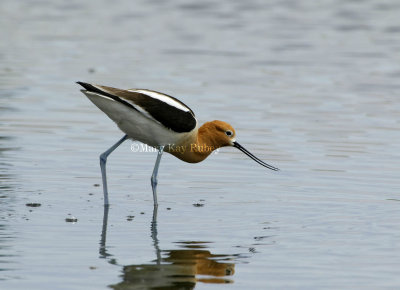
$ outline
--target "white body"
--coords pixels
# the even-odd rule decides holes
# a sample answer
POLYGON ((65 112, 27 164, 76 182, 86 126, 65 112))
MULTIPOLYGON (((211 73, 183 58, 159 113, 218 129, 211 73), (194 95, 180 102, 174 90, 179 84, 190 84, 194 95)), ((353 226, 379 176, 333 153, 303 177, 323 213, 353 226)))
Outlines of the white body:
POLYGON ((189 132, 181 133, 177 133, 166 128, 152 118, 108 97, 95 93, 87 91, 82 91, 98 108, 108 115, 129 138, 145 143, 151 146, 163 146, 171 144, 177 145, 181 144, 197 135, 197 127, 189 132))

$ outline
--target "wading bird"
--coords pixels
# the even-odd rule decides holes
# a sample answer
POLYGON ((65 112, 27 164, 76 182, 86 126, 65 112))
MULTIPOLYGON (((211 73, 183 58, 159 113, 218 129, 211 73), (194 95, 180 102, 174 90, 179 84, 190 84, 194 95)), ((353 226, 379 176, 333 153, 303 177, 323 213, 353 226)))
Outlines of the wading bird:
POLYGON ((201 162, 215 150, 221 147, 230 146, 237 148, 261 165, 269 169, 277 171, 279 169, 264 162, 252 154, 237 142, 235 131, 230 124, 217 120, 205 123, 199 127, 193 111, 178 99, 155 91, 144 89, 132 89, 126 90, 80 82, 76 82, 84 88, 83 92, 95 105, 112 119, 125 134, 120 140, 100 155, 100 161, 105 205, 109 205, 106 174, 106 165, 107 157, 122 143, 128 139, 136 140, 157 148, 158 154, 151 178, 151 183, 153 192, 154 206, 157 207, 157 175, 162 154, 165 151, 186 162, 193 163, 201 162))

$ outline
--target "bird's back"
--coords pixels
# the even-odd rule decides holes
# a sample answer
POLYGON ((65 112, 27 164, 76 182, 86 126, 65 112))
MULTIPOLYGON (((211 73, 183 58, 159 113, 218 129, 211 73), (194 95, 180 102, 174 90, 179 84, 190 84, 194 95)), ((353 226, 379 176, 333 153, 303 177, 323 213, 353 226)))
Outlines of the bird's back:
POLYGON ((123 131, 131 138, 153 146, 175 143, 189 134, 196 128, 197 122, 191 109, 175 98, 154 91, 138 89, 124 90, 103 86, 94 85, 78 82, 87 90, 81 90, 92 102, 112 119, 118 126, 123 131))

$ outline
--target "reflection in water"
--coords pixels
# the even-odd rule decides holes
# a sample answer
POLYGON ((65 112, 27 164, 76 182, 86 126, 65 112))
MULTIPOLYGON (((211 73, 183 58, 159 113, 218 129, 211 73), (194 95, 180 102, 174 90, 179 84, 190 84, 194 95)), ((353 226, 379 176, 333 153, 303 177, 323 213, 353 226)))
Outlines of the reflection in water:
MULTIPOLYGON (((157 209, 155 208, 153 212, 153 219, 151 225, 151 234, 155 250, 156 258, 153 263, 147 264, 129 265, 123 267, 123 281, 109 287, 116 289, 193 289, 197 282, 210 283, 232 283, 232 279, 227 279, 226 276, 233 276, 235 264, 225 262, 232 260, 232 256, 224 255, 216 255, 205 249, 207 242, 190 241, 176 243, 185 249, 163 250, 159 249, 159 241, 157 237, 157 209)), ((107 205, 104 210, 103 224, 99 252, 101 258, 110 258, 112 255, 107 252, 106 241, 108 214, 109 209, 107 205)), ((109 263, 116 264, 115 259, 111 258, 109 263)))

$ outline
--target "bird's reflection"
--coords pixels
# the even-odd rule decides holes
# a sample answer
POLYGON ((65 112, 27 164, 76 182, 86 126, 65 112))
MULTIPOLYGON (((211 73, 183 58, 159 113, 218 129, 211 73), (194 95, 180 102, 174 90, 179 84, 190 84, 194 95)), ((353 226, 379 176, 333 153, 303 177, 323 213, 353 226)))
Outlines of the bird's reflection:
MULTIPOLYGON (((176 243, 183 249, 165 250, 161 250, 159 246, 159 241, 157 235, 157 207, 153 212, 153 218, 151 224, 151 234, 156 258, 153 263, 133 265, 128 265, 123 267, 122 282, 108 286, 114 289, 194 289, 197 282, 208 283, 233 283, 231 279, 225 277, 234 275, 234 265, 231 261, 232 256, 224 255, 216 255, 205 249, 207 242, 188 241, 176 243)), ((108 259, 110 263, 115 263, 115 259, 111 258, 112 255, 107 252, 106 241, 108 215, 109 207, 104 208, 103 224, 99 251, 100 257, 108 259)))

